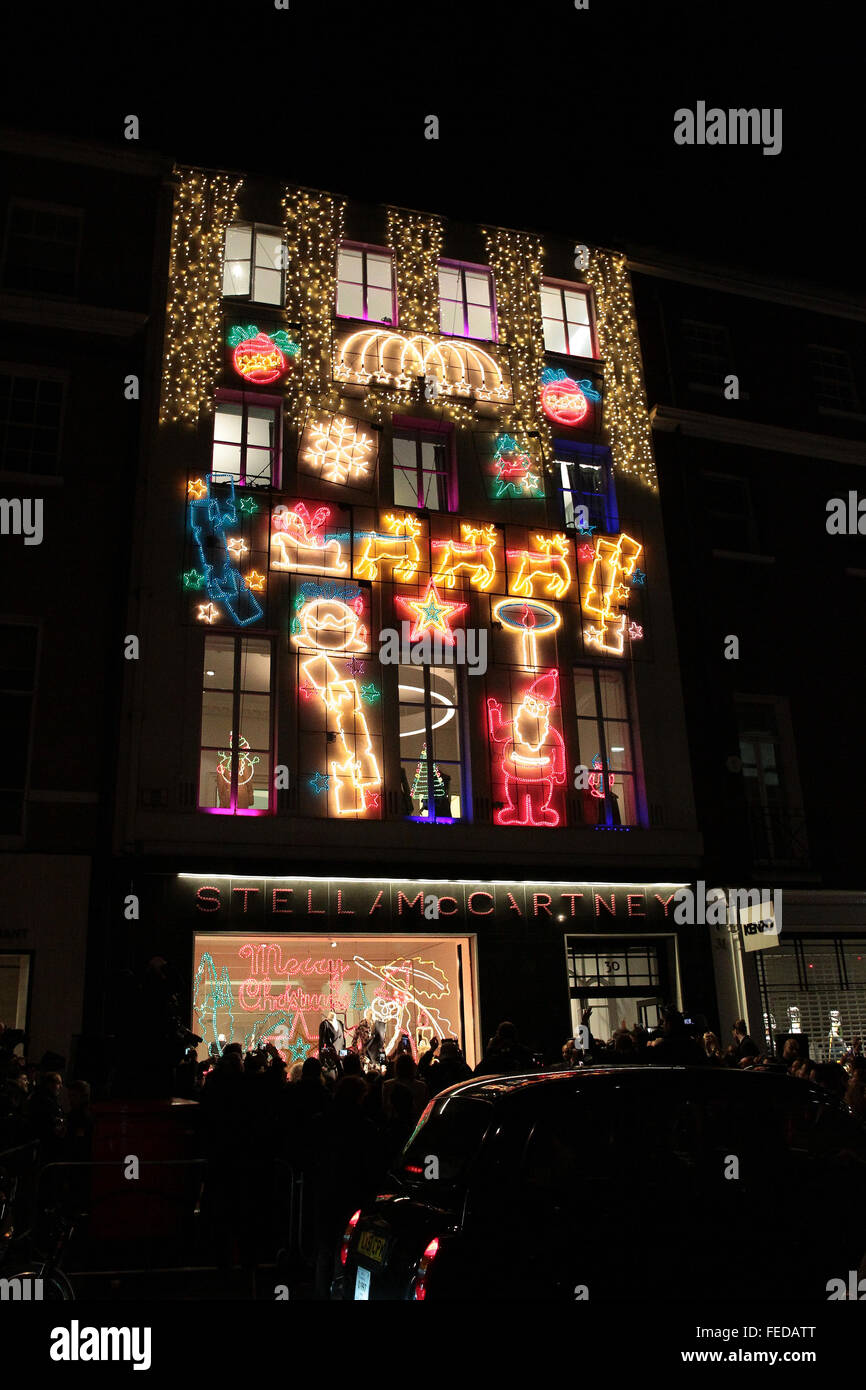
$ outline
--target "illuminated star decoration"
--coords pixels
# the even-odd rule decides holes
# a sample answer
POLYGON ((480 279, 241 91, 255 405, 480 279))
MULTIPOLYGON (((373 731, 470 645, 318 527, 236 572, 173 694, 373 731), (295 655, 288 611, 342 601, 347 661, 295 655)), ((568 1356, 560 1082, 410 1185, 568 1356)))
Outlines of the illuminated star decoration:
POLYGON ((365 790, 365 796, 366 802, 369 807, 379 809, 379 794, 368 790, 365 790))
POLYGON ((299 688, 303 697, 308 700, 318 694, 318 689, 307 680, 301 682, 299 688))
POLYGON ((251 516, 255 515, 259 509, 257 504, 252 497, 245 496, 238 501, 237 506, 239 511, 251 516))
POLYGON ((185 589, 194 590, 200 590, 205 581, 205 576, 194 569, 183 574, 183 585, 185 589))
POLYGON ((241 538, 234 538, 227 541, 227 549, 232 553, 233 557, 238 560, 248 551, 248 547, 245 541, 241 538))
POLYGON ((294 1040, 288 1043, 287 1049, 291 1057, 292 1063, 302 1062, 305 1061, 311 1049, 311 1044, 307 1042, 306 1038, 299 1034, 294 1040))
POLYGON ((323 790, 328 790, 330 781, 330 775, 326 774, 320 774, 317 770, 308 780, 313 792, 318 795, 323 790))
POLYGON ((441 600, 432 578, 428 583, 423 599, 414 599, 407 596, 395 595, 396 602, 406 608, 413 610, 416 616, 414 628, 409 638, 412 642, 420 640, 429 630, 439 634, 452 646, 455 642, 455 636, 448 623, 453 615, 466 609, 467 603, 452 603, 441 600))
POLYGON ((364 673, 366 664, 365 661, 353 655, 346 663, 348 671, 353 677, 364 673))
POLYGON ((645 586, 646 580, 645 572, 638 568, 634 572, 631 579, 631 584, 634 586, 645 586))
POLYGON ((255 570, 251 570, 246 577, 246 582, 249 589, 258 592, 263 591, 265 584, 265 575, 261 574, 255 570))
POLYGON ((629 624, 628 632, 631 639, 636 640, 643 637, 643 627, 634 621, 629 624))
POLYGON ((207 494, 208 490, 207 484, 202 479, 198 478, 188 483, 188 495, 195 500, 200 500, 207 494))
POLYGON ((578 557, 580 561, 585 562, 593 561, 594 555, 594 548, 588 543, 578 547, 578 557))
POLYGON ((578 534, 587 536, 591 536, 596 529, 593 525, 589 525, 586 527, 578 527, 578 534))
POLYGON ((198 605, 197 620, 210 624, 216 622, 219 616, 219 608, 212 603, 198 605))
POLYGON ((378 699, 380 694, 379 690, 373 682, 360 686, 360 692, 364 700, 368 702, 372 702, 378 699))

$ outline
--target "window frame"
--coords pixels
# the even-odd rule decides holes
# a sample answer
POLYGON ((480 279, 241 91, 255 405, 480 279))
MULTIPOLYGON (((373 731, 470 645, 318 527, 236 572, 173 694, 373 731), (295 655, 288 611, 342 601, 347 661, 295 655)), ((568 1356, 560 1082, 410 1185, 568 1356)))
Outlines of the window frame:
MULTIPOLYGON (((21 792, 21 810, 18 830, 14 832, 0 830, 0 846, 12 848, 19 846, 27 840, 28 808, 31 791, 31 781, 36 729, 37 701, 43 646, 43 623, 42 619, 0 613, 0 627, 29 627, 35 631, 35 647, 33 667, 32 686, 29 692, 30 700, 30 716, 24 781, 21 792)), ((2 692, 20 696, 25 692, 12 690, 8 691, 2 686, 2 692)))
POLYGON ((44 479, 59 480, 63 476, 61 468, 66 411, 69 394, 69 372, 18 363, 0 362, 0 375, 8 375, 13 378, 34 378, 38 381, 54 381, 59 383, 61 388, 60 416, 57 434, 57 467, 54 473, 39 473, 6 468, 0 456, 0 476, 5 476, 30 480, 44 479))
POLYGON ((229 232, 233 230, 250 230, 250 245, 248 258, 249 270, 249 289, 238 294, 226 294, 223 284, 222 291, 222 299, 231 303, 248 303, 273 310, 282 310, 286 305, 286 263, 282 264, 278 269, 281 279, 280 297, 277 301, 261 300, 256 297, 256 269, 267 269, 273 272, 277 271, 277 267, 271 266, 258 267, 256 261, 256 241, 259 233, 275 236, 279 240, 285 254, 286 246, 285 229, 268 224, 240 219, 231 223, 226 227, 226 238, 223 248, 223 274, 225 274, 225 265, 230 260, 236 261, 242 258, 227 256, 227 243, 229 232))
POLYGON ((394 450, 394 443, 397 437, 415 436, 416 452, 416 481, 422 482, 425 475, 421 450, 424 442, 441 443, 445 450, 446 468, 443 475, 447 506, 439 508, 431 508, 421 500, 411 503, 399 503, 394 499, 394 506, 411 506, 422 512, 434 511, 440 515, 455 514, 458 510, 458 487, 455 451, 455 434, 450 424, 417 419, 410 417, 395 415, 392 419, 391 450, 392 484, 392 498, 395 493, 395 478, 397 466, 394 450))
POLYGON ((573 518, 574 507, 584 504, 583 500, 572 501, 572 522, 568 521, 565 501, 566 493, 573 499, 601 498, 600 508, 602 525, 595 526, 590 505, 590 526, 602 534, 613 534, 619 530, 619 514, 616 496, 615 479, 610 450, 602 447, 554 438, 553 459, 559 470, 556 484, 563 527, 567 534, 580 534, 573 518), (565 485, 562 472, 563 468, 578 469, 582 467, 600 467, 603 472, 603 489, 597 493, 587 493, 565 485))
POLYGON ((388 247, 368 243, 343 240, 338 247, 335 274, 335 287, 334 312, 335 318, 348 322, 361 322, 381 325, 385 329, 396 329, 398 325, 398 307, 395 258, 393 250, 388 247), (392 310, 390 322, 368 317, 368 288, 383 289, 383 286, 369 286, 367 270, 367 253, 387 257, 391 270, 391 298, 392 310), (361 258, 362 317, 339 312, 339 292, 341 283, 357 285, 357 281, 340 281, 340 255, 344 250, 360 252, 361 258))
MULTIPOLYGON (((604 804, 604 820, 598 822, 599 827, 631 829, 646 826, 646 800, 636 714, 631 682, 627 672, 612 663, 595 663, 577 661, 573 666, 572 689, 575 684, 574 677, 579 673, 588 674, 592 676, 595 707, 594 720, 601 764, 600 770, 604 797, 592 798, 604 804), (611 767, 605 725, 610 719, 605 718, 601 690, 601 673, 612 675, 620 680, 626 712, 624 719, 614 721, 626 724, 631 766, 627 772, 611 767), (631 778, 634 818, 628 821, 623 819, 623 812, 615 800, 609 781, 610 775, 631 778)), ((589 716, 579 714, 575 705, 575 731, 581 760, 585 753, 581 738, 581 724, 589 722, 589 716)))
POLYGON ((806 353, 814 394, 814 402, 819 410, 856 414, 861 410, 861 398, 859 393, 850 350, 825 343, 806 343, 806 353), (827 354, 844 361, 850 386, 850 398, 846 403, 837 398, 829 398, 826 391, 822 392, 819 382, 828 380, 823 371, 829 364, 826 359, 827 354), (823 362, 820 355, 824 355, 823 362))
POLYGON ((233 443, 233 441, 218 441, 215 436, 217 416, 217 406, 221 404, 238 404, 242 405, 240 452, 240 476, 233 480, 236 487, 254 487, 276 489, 281 488, 284 423, 283 418, 283 402, 280 397, 240 390, 218 388, 214 394, 214 432, 211 438, 211 451, 209 473, 225 473, 226 469, 214 467, 213 451, 217 443, 233 443), (271 474, 269 482, 265 483, 246 480, 246 464, 247 450, 246 433, 247 409, 252 405, 268 408, 275 414, 275 436, 271 461, 271 474))
MULTIPOLYGON (((440 258, 437 264, 437 297, 439 308, 439 331, 441 336, 477 342, 499 344, 499 333, 496 294, 495 276, 490 266, 445 258, 440 258), (467 293, 466 271, 485 275, 488 281, 490 296, 489 304, 491 336, 483 338, 469 333, 468 315, 470 304, 467 293), (442 306, 443 300, 438 280, 439 269, 444 267, 458 272, 463 314, 463 331, 459 333, 448 333, 442 326, 442 306)), ((456 302, 449 299, 444 302, 450 304, 456 302)), ((472 307, 486 307, 478 304, 472 307)))
POLYGON ((769 694, 738 691, 733 692, 733 709, 743 784, 743 797, 749 825, 749 841, 755 865, 808 867, 811 859, 793 728, 788 697, 769 694), (742 743, 746 741, 759 742, 763 739, 773 743, 776 751, 776 772, 781 795, 778 809, 763 795, 767 785, 760 774, 768 770, 756 762, 755 784, 760 794, 756 799, 749 796, 746 777, 742 773, 742 743), (776 735, 761 731, 751 734, 742 731, 746 726, 742 713, 747 705, 772 706, 776 735), (776 852, 779 834, 773 832, 773 816, 775 810, 791 826, 799 822, 799 829, 789 831, 792 844, 799 838, 803 846, 801 854, 786 855, 776 852), (752 820, 754 813, 760 813, 765 837, 770 851, 769 855, 759 855, 752 820))
MULTIPOLYGON (((470 819, 468 812, 470 802, 468 789, 467 744, 463 723, 466 704, 466 692, 461 668, 455 664, 428 662, 410 664, 409 669, 421 673, 423 683, 424 735, 424 747, 433 752, 428 752, 428 810, 419 814, 400 815, 399 820, 423 823, 454 824, 467 823, 470 819), (449 767, 456 765, 454 759, 437 759, 433 723, 434 710, 431 686, 431 672, 441 670, 453 672, 456 696, 456 705, 454 711, 458 742, 458 756, 456 763, 460 771, 460 788, 461 816, 439 815, 435 809, 435 795, 429 796, 430 768, 440 762, 449 767)), ((401 735, 400 720, 403 707, 418 709, 422 707, 420 701, 403 701, 400 696, 400 671, 406 663, 402 663, 397 669, 398 744, 401 735)), ((402 750, 398 750, 398 759, 401 770, 403 765, 402 750)))
POLYGON ((55 204, 22 197, 11 197, 8 203, 0 269, 0 292, 21 295, 37 295, 43 298, 61 301, 76 301, 78 297, 85 219, 85 209, 77 207, 55 204), (72 291, 65 293, 43 289, 16 289, 6 285, 6 271, 8 264, 12 217, 15 209, 25 209, 73 219, 78 223, 78 233, 72 291))
POLYGON ((715 469, 702 469, 700 475, 701 507, 709 526, 711 548, 731 551, 735 553, 754 554, 760 553, 759 537, 750 479, 740 474, 725 473, 715 469), (706 484, 738 484, 745 506, 740 513, 724 511, 708 505, 706 484), (727 521, 743 525, 747 533, 747 548, 743 550, 730 544, 729 538, 715 538, 714 526, 727 521))
POLYGON ((566 351, 548 346, 544 334, 545 318, 543 300, 539 293, 539 310, 542 322, 542 336, 545 353, 587 361, 595 361, 599 360, 595 305, 592 287, 584 282, 562 280, 552 277, 542 277, 540 288, 557 290, 560 295, 560 304, 562 312, 561 323, 565 333, 566 351), (564 296, 566 292, 583 294, 587 307, 588 325, 590 337, 591 353, 590 357, 570 351, 569 324, 564 296))
MULTIPOLYGON (((203 633, 199 717, 198 762, 196 780, 196 814, 254 817, 275 816, 277 807, 273 773, 276 755, 275 641, 272 635, 267 633, 243 634, 217 627, 203 633), (234 642, 231 731, 239 730, 241 701, 245 693, 263 694, 265 692, 245 692, 241 685, 241 668, 244 642, 266 642, 269 649, 269 676, 268 695, 269 703, 268 754, 270 765, 268 781, 268 808, 239 808, 237 804, 239 752, 244 751, 232 739, 231 760, 230 807, 205 806, 201 804, 201 757, 203 751, 212 749, 215 745, 203 743, 204 723, 204 696, 208 687, 204 686, 208 637, 220 637, 234 642)), ((218 686, 209 689, 225 693, 228 687, 218 686)))

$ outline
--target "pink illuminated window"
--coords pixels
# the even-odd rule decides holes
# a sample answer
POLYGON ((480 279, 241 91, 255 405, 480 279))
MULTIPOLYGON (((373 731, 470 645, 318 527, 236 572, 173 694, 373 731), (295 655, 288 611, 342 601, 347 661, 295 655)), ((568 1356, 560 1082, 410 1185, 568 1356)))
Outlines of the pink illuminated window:
POLYGON ((541 301, 545 349, 549 352, 590 359, 594 357, 594 351, 588 291, 579 285, 548 280, 542 280, 541 301))
POLYGON ((266 639, 210 634, 205 637, 198 806, 201 811, 226 814, 267 814, 273 811, 272 747, 273 743, 271 685, 272 660, 271 643, 266 639))
POLYGON ((388 250, 346 244, 339 249, 337 271, 337 293, 336 314, 341 317, 395 325, 397 321, 397 313, 392 256, 388 250))
POLYGON ((446 335, 485 341, 498 341, 494 297, 493 278, 489 269, 479 266, 439 261, 439 276, 440 331, 446 335))

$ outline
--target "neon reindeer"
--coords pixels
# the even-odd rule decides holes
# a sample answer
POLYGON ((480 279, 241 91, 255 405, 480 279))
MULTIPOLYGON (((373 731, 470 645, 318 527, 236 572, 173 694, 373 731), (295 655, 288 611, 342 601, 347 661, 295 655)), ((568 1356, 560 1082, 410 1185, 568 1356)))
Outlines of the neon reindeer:
POLYGON ((546 539, 540 535, 534 536, 539 550, 508 550, 507 557, 521 559, 520 569, 512 585, 513 593, 529 598, 534 597, 534 581, 544 581, 544 591, 548 597, 562 599, 571 587, 572 576, 568 561, 569 544, 564 534, 558 534, 546 539))
POLYGON ((380 566, 385 562, 393 565, 392 578, 408 581, 413 579, 420 565, 421 554, 417 541, 422 529, 421 521, 408 514, 397 516, 390 514, 384 518, 388 533, 372 532, 361 533, 365 544, 354 571, 355 578, 378 579, 380 566))
POLYGON ((347 561, 343 560, 340 541, 336 537, 324 537, 318 528, 327 522, 331 509, 325 506, 318 507, 311 517, 304 503, 299 501, 292 509, 283 504, 273 509, 271 543, 279 552, 279 557, 271 562, 274 569, 320 573, 345 573, 348 569, 347 561))
POLYGON ((466 572, 470 586, 485 591, 491 586, 497 571, 493 548, 497 540, 496 528, 491 524, 481 527, 461 523, 462 541, 433 541, 433 548, 442 550, 432 582, 450 588, 455 587, 457 574, 462 571, 466 572))

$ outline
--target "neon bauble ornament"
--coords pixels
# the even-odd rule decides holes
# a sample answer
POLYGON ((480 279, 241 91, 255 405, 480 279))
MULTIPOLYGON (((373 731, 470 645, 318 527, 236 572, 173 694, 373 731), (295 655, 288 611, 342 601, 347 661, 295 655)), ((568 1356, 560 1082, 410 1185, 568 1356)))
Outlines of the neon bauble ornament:
POLYGON ((571 379, 563 369, 545 368, 541 376, 542 383, 540 397, 541 408, 546 416, 556 423, 569 427, 579 426, 588 414, 590 402, 598 403, 602 396, 593 388, 591 381, 585 379, 578 381, 571 379))
POLYGON ((227 339, 228 345, 233 348, 232 364, 238 375, 251 384, 262 385, 272 384, 285 375, 288 370, 291 358, 296 357, 300 350, 299 345, 290 340, 285 330, 278 330, 270 336, 253 325, 243 326, 237 325, 230 330, 227 339))

